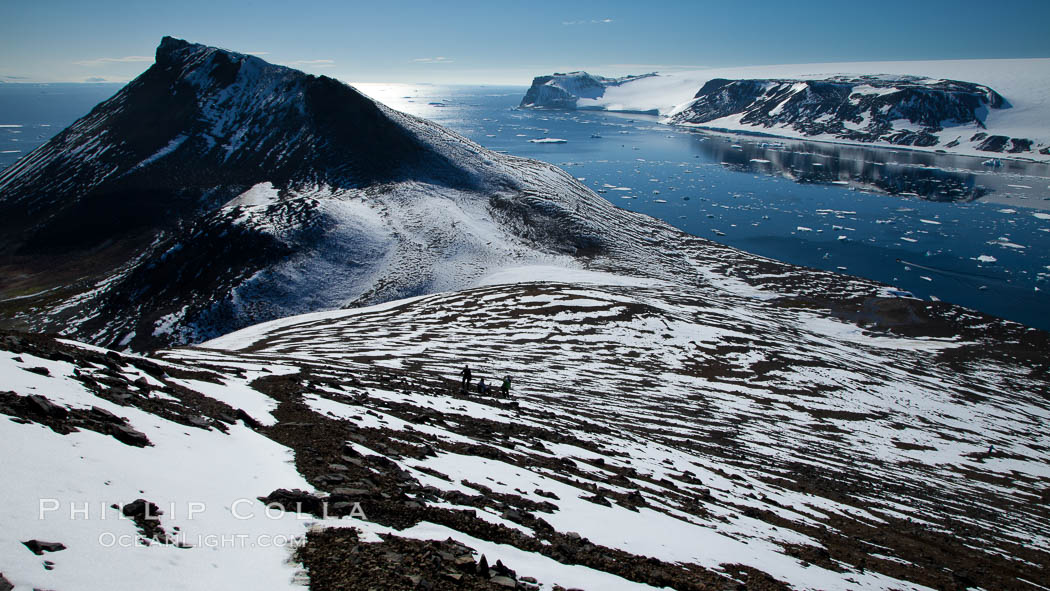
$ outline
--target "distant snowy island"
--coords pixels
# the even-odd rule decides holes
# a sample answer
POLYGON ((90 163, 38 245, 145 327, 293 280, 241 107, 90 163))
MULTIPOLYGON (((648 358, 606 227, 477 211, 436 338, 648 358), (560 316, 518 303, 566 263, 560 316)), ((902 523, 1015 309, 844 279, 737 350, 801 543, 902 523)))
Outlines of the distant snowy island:
MULTIPOLYGON (((527 108, 568 109, 594 109, 603 110, 607 107, 601 102, 608 89, 656 76, 656 74, 632 75, 616 78, 592 75, 586 72, 579 71, 567 73, 556 73, 552 75, 535 77, 520 105, 527 108), (589 101, 595 101, 592 106, 589 101)), ((644 109, 657 115, 656 109, 644 109)), ((612 110, 626 110, 621 108, 612 110)))
POLYGON ((982 156, 993 156, 1050 161, 1050 59, 1010 59, 784 65, 701 70, 611 78, 580 72, 536 77, 522 101, 521 108, 599 110, 659 115, 663 123, 717 130, 846 143, 860 143, 982 156))

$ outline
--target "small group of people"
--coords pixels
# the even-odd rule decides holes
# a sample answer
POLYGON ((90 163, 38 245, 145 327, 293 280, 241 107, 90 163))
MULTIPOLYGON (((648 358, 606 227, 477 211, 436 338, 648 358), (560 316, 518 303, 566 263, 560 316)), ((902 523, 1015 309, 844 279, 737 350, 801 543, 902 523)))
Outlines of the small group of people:
MULTIPOLYGON (((460 374, 462 378, 461 385, 461 391, 465 393, 469 390, 470 383, 472 379, 472 373, 468 365, 465 365, 460 374)), ((489 395, 492 389, 486 382, 484 378, 480 378, 477 385, 478 394, 483 395, 489 395)), ((500 389, 503 398, 508 397, 511 385, 511 379, 509 375, 504 377, 500 389)))

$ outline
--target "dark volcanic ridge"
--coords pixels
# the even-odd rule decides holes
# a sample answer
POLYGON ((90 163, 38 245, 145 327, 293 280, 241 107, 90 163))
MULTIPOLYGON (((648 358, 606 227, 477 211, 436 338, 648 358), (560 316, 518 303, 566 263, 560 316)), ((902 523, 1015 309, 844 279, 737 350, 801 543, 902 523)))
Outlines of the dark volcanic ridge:
POLYGON ((158 47, 156 63, 115 96, 0 174, 0 312, 8 326, 56 332, 100 345, 141 350, 201 340, 269 319, 468 286, 494 269, 522 263, 553 262, 570 266, 586 259, 624 266, 639 259, 641 243, 630 238, 639 218, 614 209, 562 171, 548 164, 493 153, 437 125, 388 109, 336 80, 308 75, 254 57, 168 38, 158 47))

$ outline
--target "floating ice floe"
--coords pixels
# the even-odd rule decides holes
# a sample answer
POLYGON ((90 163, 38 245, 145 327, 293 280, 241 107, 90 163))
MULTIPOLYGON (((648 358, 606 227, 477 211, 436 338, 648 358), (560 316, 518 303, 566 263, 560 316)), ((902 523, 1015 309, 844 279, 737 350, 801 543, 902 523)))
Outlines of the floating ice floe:
POLYGON ((537 138, 528 140, 529 143, 548 144, 562 144, 567 143, 568 140, 560 138, 537 138))
POLYGON ((1021 250, 1026 249, 1027 247, 1010 241, 1007 237, 999 237, 998 240, 990 241, 986 244, 998 245, 999 246, 1021 250))
POLYGON ((887 289, 884 295, 887 295, 896 297, 911 298, 915 297, 913 293, 909 291, 902 290, 896 289, 887 289))

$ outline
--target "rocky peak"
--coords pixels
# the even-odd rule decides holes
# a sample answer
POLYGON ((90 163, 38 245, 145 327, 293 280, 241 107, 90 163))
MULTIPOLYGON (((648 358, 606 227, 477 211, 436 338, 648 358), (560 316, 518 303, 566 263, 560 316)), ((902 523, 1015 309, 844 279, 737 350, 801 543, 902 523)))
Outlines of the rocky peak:
POLYGON ((365 186, 411 176, 437 178, 447 183, 469 183, 471 176, 445 158, 427 149, 399 117, 344 83, 268 63, 256 57, 165 37, 156 51, 156 63, 112 97, 0 175, 0 225, 5 239, 0 242, 0 253, 59 253, 104 243, 118 235, 149 231, 212 210, 257 183, 270 182, 280 185, 325 184, 344 188, 365 186))
POLYGON ((611 205, 553 166, 493 153, 442 127, 386 108, 339 81, 267 63, 259 58, 167 37, 159 44, 156 63, 112 98, 0 174, 0 276, 18 278, 0 287, 0 300, 23 293, 48 295, 0 307, 0 319, 39 330, 59 330, 94 342, 142 350, 174 342, 192 342, 254 323, 297 313, 342 307, 461 287, 512 261, 549 260, 641 251, 612 226, 634 228, 611 205))

